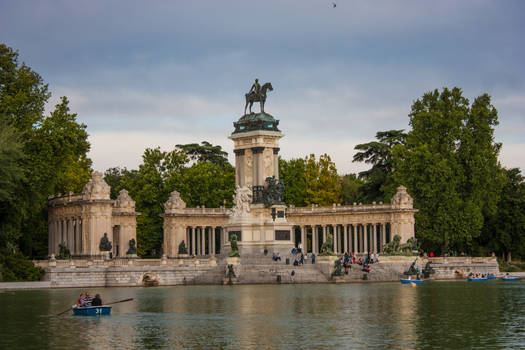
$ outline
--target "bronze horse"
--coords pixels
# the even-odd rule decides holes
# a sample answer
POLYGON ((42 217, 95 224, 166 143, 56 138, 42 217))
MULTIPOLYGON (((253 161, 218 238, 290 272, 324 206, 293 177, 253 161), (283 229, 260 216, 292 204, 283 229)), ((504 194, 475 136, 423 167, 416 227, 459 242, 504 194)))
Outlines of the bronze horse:
POLYGON ((254 102, 260 102, 261 109, 261 113, 264 113, 264 106, 266 98, 266 94, 267 90, 272 91, 273 91, 272 83, 268 82, 263 85, 262 86, 258 95, 257 95, 253 92, 245 94, 246 99, 246 103, 244 113, 246 116, 246 110, 249 103, 249 109, 251 115, 252 113, 251 109, 254 102))

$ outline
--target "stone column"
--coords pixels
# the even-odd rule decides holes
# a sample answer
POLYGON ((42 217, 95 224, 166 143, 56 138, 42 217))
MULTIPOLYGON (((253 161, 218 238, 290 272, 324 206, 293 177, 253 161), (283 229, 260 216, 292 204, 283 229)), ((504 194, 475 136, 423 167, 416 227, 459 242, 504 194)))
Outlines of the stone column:
POLYGON ((211 230, 211 242, 210 247, 211 245, 210 255, 214 256, 215 254, 215 242, 216 234, 215 236, 216 227, 212 227, 211 230))
POLYGON ((370 233, 371 234, 370 241, 370 245, 372 246, 370 250, 371 253, 375 253, 376 251, 376 224, 372 224, 372 229, 370 233))
POLYGON ((312 227, 311 225, 312 233, 312 253, 317 253, 317 246, 316 231, 316 227, 314 224, 312 227))
POLYGON ((200 249, 201 247, 201 255, 205 255, 205 250, 206 246, 205 241, 205 231, 206 229, 202 227, 199 227, 201 240, 200 249))
POLYGON ((328 226, 324 225, 322 227, 322 236, 323 234, 322 239, 323 237, 322 243, 324 244, 326 242, 327 234, 327 227, 328 226))
POLYGON ((191 253, 192 255, 196 255, 196 236, 195 227, 191 227, 190 229, 192 237, 191 246, 191 253))
MULTIPOLYGON (((278 155, 280 148, 273 148, 274 160, 274 170, 275 178, 278 179, 279 179, 279 166, 278 155)), ((304 243, 303 244, 304 246, 304 243)))
POLYGON ((244 170, 244 158, 245 152, 244 148, 239 150, 234 150, 235 156, 236 178, 236 185, 240 186, 244 186, 245 179, 244 170))
POLYGON ((348 229, 348 225, 346 224, 343 225, 344 244, 344 251, 346 252, 351 252, 349 244, 350 243, 348 229))
POLYGON ((382 223, 381 226, 380 239, 381 237, 381 252, 383 252, 383 248, 386 242, 386 224, 384 223, 382 223))
POLYGON ((259 186, 260 186, 264 185, 263 172, 263 155, 264 147, 254 147, 252 148, 251 148, 253 155, 253 181, 254 185, 259 186))
POLYGON ((335 225, 331 227, 333 227, 334 235, 334 248, 333 246, 334 252, 335 254, 339 253, 339 229, 338 225, 335 225))
POLYGON ((368 224, 363 224, 363 252, 366 254, 368 250, 368 229, 368 224))

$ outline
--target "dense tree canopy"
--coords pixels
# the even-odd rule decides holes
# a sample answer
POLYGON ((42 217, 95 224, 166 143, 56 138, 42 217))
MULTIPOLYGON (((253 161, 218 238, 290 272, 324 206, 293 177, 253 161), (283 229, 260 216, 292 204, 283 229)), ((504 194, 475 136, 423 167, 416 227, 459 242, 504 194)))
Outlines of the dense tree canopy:
POLYGON ((393 185, 392 175, 393 167, 393 160, 392 151, 394 146, 404 144, 406 139, 406 134, 401 130, 378 131, 376 137, 377 141, 370 142, 356 145, 354 148, 360 152, 354 153, 353 162, 364 162, 373 166, 370 169, 359 173, 359 178, 363 180, 362 186, 360 188, 360 195, 365 202, 380 201, 388 202, 394 193, 395 189, 393 185))
POLYGON ((493 141, 493 127, 497 124, 497 111, 491 104, 489 95, 483 95, 477 98, 471 106, 459 88, 449 89, 445 88, 442 92, 436 90, 425 94, 413 104, 410 116, 411 131, 407 135, 406 143, 394 146, 394 181, 405 185, 413 197, 415 206, 419 211, 416 215, 416 235, 422 242, 424 248, 430 250, 452 249, 457 252, 469 250, 474 239, 479 237, 484 223, 484 213, 493 213, 500 194, 502 181, 501 170, 497 161, 500 145, 493 141))
POLYGON ((43 83, 43 79, 23 63, 18 63, 18 52, 0 43, 0 162, 1 166, 0 195, 0 248, 3 261, 3 275, 12 280, 37 275, 25 268, 13 270, 17 266, 26 266, 22 263, 11 263, 18 260, 24 255, 30 257, 45 257, 47 253, 47 218, 46 214, 47 200, 48 196, 71 191, 79 191, 88 179, 91 171, 91 161, 86 157, 90 147, 87 137, 86 126, 77 122, 75 114, 70 113, 68 100, 64 96, 49 116, 44 116, 44 108, 50 96, 47 85, 43 83))
POLYGON ((163 220, 160 216, 164 211, 164 205, 172 191, 177 190, 189 207, 201 206, 210 207, 218 207, 224 204, 231 206, 234 191, 235 177, 235 170, 227 161, 227 153, 222 151, 220 146, 214 146, 206 142, 202 142, 214 151, 214 155, 208 152, 206 157, 194 156, 192 165, 187 152, 180 144, 174 151, 163 151, 159 148, 144 150, 143 161, 138 170, 132 170, 113 168, 106 170, 104 178, 111 187, 112 198, 116 198, 120 190, 124 188, 128 190, 131 196, 136 202, 136 210, 142 214, 137 219, 137 239, 138 255, 143 256, 157 256, 161 253, 163 220))

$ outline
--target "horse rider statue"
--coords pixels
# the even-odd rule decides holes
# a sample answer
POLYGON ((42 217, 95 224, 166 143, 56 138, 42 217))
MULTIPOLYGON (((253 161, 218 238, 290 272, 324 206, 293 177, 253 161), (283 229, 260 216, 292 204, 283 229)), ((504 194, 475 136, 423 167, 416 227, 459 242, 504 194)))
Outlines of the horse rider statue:
POLYGON ((259 96, 260 92, 260 84, 258 82, 258 78, 256 78, 255 81, 250 90, 249 93, 251 93, 253 92, 255 96, 259 96))
POLYGON ((246 110, 249 105, 249 110, 251 115, 252 113, 251 108, 254 102, 260 102, 261 109, 261 113, 264 113, 264 106, 266 99, 266 94, 267 90, 272 91, 273 89, 271 83, 267 82, 262 87, 259 83, 257 77, 249 92, 245 94, 246 102, 244 113, 246 116, 246 110))

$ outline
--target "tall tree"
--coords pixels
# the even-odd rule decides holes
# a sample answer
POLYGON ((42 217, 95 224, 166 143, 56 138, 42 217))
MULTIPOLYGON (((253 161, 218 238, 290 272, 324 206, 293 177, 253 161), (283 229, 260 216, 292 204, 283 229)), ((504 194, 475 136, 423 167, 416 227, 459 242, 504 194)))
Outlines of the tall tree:
POLYGON ((361 180, 354 174, 346 174, 341 177, 341 199, 343 204, 351 204, 357 202, 362 202, 365 197, 361 193, 363 187, 365 183, 361 180))
POLYGON ((330 156, 326 154, 321 155, 317 162, 315 155, 311 154, 306 160, 304 177, 305 175, 306 191, 305 202, 307 205, 316 204, 323 206, 331 205, 334 203, 340 203, 341 184, 339 176, 334 162, 332 162, 330 156))
POLYGON ((373 166, 370 169, 359 173, 359 176, 364 182, 360 189, 361 195, 365 202, 380 201, 389 201, 395 190, 392 185, 393 158, 392 153, 393 147, 405 143, 406 135, 403 130, 390 130, 377 132, 376 137, 377 141, 370 142, 356 145, 355 149, 361 151, 354 154, 353 162, 364 162, 373 166))
POLYGON ((498 204, 495 212, 488 215, 479 240, 479 253, 486 254, 493 252, 506 258, 510 261, 512 257, 525 258, 525 180, 520 170, 516 168, 505 170, 504 184, 498 204))
POLYGON ((427 250, 451 249, 457 252, 469 250, 473 240, 480 235, 484 220, 483 212, 490 212, 497 202, 501 185, 501 173, 497 161, 499 146, 493 139, 493 128, 497 123, 497 111, 490 103, 489 95, 483 95, 477 98, 471 107, 459 88, 444 89, 441 93, 437 90, 424 94, 422 98, 414 102, 409 118, 412 129, 408 134, 405 144, 394 145, 394 182, 406 185, 414 200, 414 206, 420 210, 416 215, 415 233, 427 250))
POLYGON ((204 161, 209 162, 216 165, 223 166, 228 163, 227 156, 227 152, 223 151, 221 145, 213 145, 206 141, 202 141, 200 145, 196 143, 188 144, 179 144, 175 146, 183 151, 191 160, 200 162, 204 161))
POLYGON ((305 199, 306 193, 306 181, 304 176, 305 170, 305 160, 301 158, 293 159, 287 161, 279 157, 279 177, 284 185, 284 199, 287 205, 304 206, 306 205, 305 199))
POLYGON ((224 204, 228 206, 232 206, 232 199, 235 189, 235 169, 228 163, 222 166, 210 162, 200 161, 183 170, 182 173, 182 182, 177 187, 187 205, 192 207, 204 205, 206 207, 218 207, 224 204))

